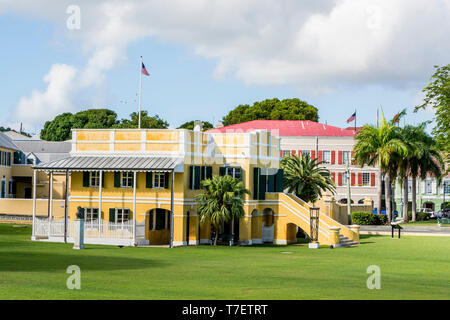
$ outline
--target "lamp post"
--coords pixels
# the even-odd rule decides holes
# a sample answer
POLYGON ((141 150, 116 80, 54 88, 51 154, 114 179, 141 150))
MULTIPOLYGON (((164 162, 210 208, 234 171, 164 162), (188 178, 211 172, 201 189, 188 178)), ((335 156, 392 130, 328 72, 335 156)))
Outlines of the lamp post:
POLYGON ((312 241, 313 242, 309 243, 309 248, 313 248, 315 249, 319 248, 318 238, 319 224, 319 208, 317 207, 311 207, 310 210, 310 236, 312 241))

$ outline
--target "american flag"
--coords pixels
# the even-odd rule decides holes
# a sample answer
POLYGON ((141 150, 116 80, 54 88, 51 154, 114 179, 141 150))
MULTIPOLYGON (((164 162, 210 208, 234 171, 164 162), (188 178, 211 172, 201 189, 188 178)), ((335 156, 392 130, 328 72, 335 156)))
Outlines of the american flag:
POLYGON ((142 63, 141 72, 143 74, 147 76, 149 76, 149 73, 148 73, 144 64, 145 63, 142 63))
POLYGON ((355 119, 356 117, 356 112, 354 112, 351 116, 351 117, 347 119, 347 123, 349 123, 355 119))

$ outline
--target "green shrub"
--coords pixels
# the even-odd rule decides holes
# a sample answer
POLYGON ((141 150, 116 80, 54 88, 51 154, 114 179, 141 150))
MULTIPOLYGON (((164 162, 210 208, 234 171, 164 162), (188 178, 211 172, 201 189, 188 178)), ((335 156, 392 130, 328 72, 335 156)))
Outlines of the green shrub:
POLYGON ((374 214, 370 212, 352 212, 351 215, 351 219, 353 224, 364 225, 382 225, 387 223, 387 217, 386 215, 382 215, 374 214))
MULTIPOLYGON (((425 221, 430 219, 431 217, 431 213, 420 212, 416 212, 416 221, 425 221)), ((412 219, 412 212, 410 211, 409 210, 408 215, 409 221, 413 220, 412 219)))

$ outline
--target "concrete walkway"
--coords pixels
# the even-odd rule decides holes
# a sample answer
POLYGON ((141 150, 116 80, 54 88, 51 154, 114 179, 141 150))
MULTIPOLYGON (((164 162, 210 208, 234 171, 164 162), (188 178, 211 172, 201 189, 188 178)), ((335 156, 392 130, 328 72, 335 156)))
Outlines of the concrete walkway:
MULTIPOLYGON (((414 226, 402 225, 403 229, 401 232, 402 235, 425 236, 450 236, 450 227, 426 226, 414 226)), ((360 228, 360 234, 381 235, 391 235, 391 226, 363 226, 363 224, 360 228)), ((397 229, 395 233, 397 236, 397 229)))

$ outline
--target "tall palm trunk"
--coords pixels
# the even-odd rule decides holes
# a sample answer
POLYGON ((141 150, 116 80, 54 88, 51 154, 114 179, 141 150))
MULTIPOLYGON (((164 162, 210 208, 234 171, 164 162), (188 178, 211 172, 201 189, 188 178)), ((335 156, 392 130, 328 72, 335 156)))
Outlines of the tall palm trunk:
POLYGON ((214 246, 218 246, 217 245, 219 234, 219 226, 214 226, 215 230, 215 233, 214 246))
POLYGON ((388 222, 390 225, 391 221, 391 186, 389 173, 386 173, 385 176, 385 198, 386 210, 386 214, 388 218, 388 222))
POLYGON ((382 178, 382 174, 380 170, 379 177, 379 185, 377 193, 377 198, 378 196, 377 203, 377 213, 379 214, 381 213, 382 199, 382 182, 383 184, 382 178))
POLYGON ((412 178, 412 220, 413 222, 416 221, 416 182, 417 184, 416 178, 414 175, 412 178))
POLYGON ((403 209, 403 216, 404 222, 408 222, 409 221, 408 214, 408 177, 406 176, 404 177, 403 178, 403 204, 404 202, 403 209))

